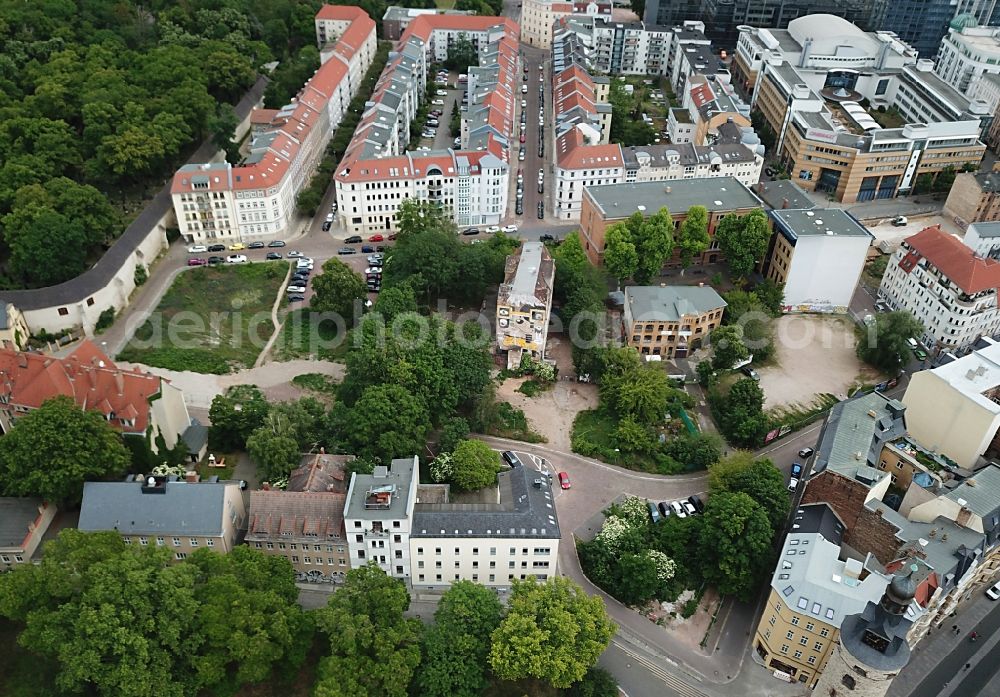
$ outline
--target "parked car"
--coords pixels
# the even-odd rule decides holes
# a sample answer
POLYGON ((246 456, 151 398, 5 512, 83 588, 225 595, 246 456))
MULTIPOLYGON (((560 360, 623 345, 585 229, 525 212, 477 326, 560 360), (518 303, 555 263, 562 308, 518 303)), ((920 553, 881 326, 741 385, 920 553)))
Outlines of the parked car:
POLYGON ((445 102, 443 100, 439 99, 434 99, 436 100, 432 100, 431 104, 435 106, 444 106, 445 102))
POLYGON ((265 243, 260 241, 255 241, 257 242, 251 242, 248 246, 249 249, 261 249, 265 247, 265 243))
POLYGON ((221 252, 226 250, 226 246, 223 244, 212 244, 207 247, 207 252, 221 252))
POLYGON ((296 250, 294 250, 287 253, 287 257, 290 258, 303 258, 304 256, 302 253, 296 250))
POLYGON ((542 179, 539 179, 537 185, 537 190, 539 194, 540 194, 544 193, 544 183, 542 179))
POLYGON ((375 249, 373 245, 367 244, 363 244, 361 247, 361 253, 371 253, 375 251, 375 249))
POLYGON ((205 265, 208 263, 204 258, 195 257, 188 259, 187 264, 189 266, 200 266, 205 265))
POLYGON ((518 230, 518 226, 513 224, 505 226, 501 228, 502 232, 507 233, 516 233, 518 230))
POLYGON ((467 228, 460 233, 464 236, 472 236, 480 234, 480 229, 472 227, 474 228, 467 228))
POLYGON ((247 262, 247 258, 245 255, 237 254, 226 256, 226 263, 231 264, 239 264, 247 262))
POLYGON ((188 247, 187 252, 191 254, 204 253, 208 251, 208 248, 204 245, 193 245, 188 247))
POLYGON ((229 250, 234 251, 240 251, 246 249, 246 245, 241 242, 237 242, 229 245, 229 250))
POLYGON ((794 462, 791 467, 790 473, 792 477, 801 478, 803 470, 803 464, 796 462, 794 462))
POLYGON ((685 508, 681 505, 679 501, 673 501, 669 504, 675 515, 681 518, 686 518, 688 514, 685 508))
POLYGON ((568 474, 565 472, 559 472, 558 475, 559 482, 562 489, 567 490, 571 488, 571 483, 568 474))
POLYGON ((360 235, 355 235, 347 238, 345 241, 346 244, 359 244, 363 241, 360 235))
POLYGON ((338 255, 346 255, 355 254, 356 250, 350 247, 343 247, 337 250, 338 255))
POLYGON ((290 285, 286 289, 286 293, 296 294, 300 294, 306 292, 305 286, 290 285))
POLYGON ((394 241, 398 238, 398 233, 389 233, 391 234, 387 235, 386 239, 390 241, 394 241))
POLYGON ((500 227, 495 225, 491 225, 491 226, 486 227, 486 233, 491 234, 495 233, 500 232, 501 228, 500 227))
POLYGON ((503 458, 511 468, 523 466, 522 465, 521 461, 515 453, 511 451, 505 451, 501 453, 503 458))
POLYGON ((544 203, 540 200, 537 205, 537 219, 544 219, 544 203))
POLYGON ((322 231, 329 231, 332 225, 332 223, 328 221, 324 221, 322 225, 322 231))
POLYGON ((811 457, 814 453, 814 448, 807 447, 798 451, 798 456, 801 458, 807 458, 811 457))
POLYGON ((376 252, 380 253, 386 251, 387 248, 386 245, 376 245, 375 248, 376 252))
POLYGON ((208 259, 208 264, 211 265, 222 264, 226 260, 220 256, 210 256, 208 259))
POLYGON ((704 505, 701 499, 698 495, 692 495, 688 497, 688 500, 695 509, 700 515, 704 510, 704 505))
POLYGON ((789 483, 787 489, 791 492, 795 492, 799 483, 799 479, 795 477, 790 477, 789 483))
POLYGON ((998 582, 992 586, 985 591, 986 596, 992 600, 996 601, 996 600, 1000 599, 1000 582, 998 582))
POLYGON ((759 374, 751 367, 748 365, 740 368, 741 372, 747 376, 755 381, 759 381, 759 374))
POLYGON ((279 240, 273 240, 266 245, 271 248, 281 248, 286 246, 286 242, 279 240))
POLYGON ((543 243, 550 242, 555 242, 556 238, 550 234, 544 234, 539 236, 539 241, 543 243))
POLYGON ((265 258, 268 260, 278 260, 282 259, 282 254, 279 252, 268 252, 265 258))
POLYGON ((673 514, 673 510, 670 505, 669 501, 662 501, 657 504, 659 510, 661 514, 664 519, 669 517, 673 514))
POLYGON ((696 509, 693 504, 686 500, 683 500, 679 502, 687 514, 688 516, 692 516, 697 515, 698 511, 696 509))
POLYGON ((325 220, 332 223, 334 219, 334 215, 332 212, 327 214, 325 220))
POLYGON ((904 226, 908 224, 908 218, 905 216, 897 216, 891 221, 893 226, 904 226))
POLYGON ((437 96, 447 96, 447 92, 444 90, 437 90, 436 93, 437 96))
POLYGON ((300 302, 305 300, 305 296, 300 294, 294 294, 288 296, 288 300, 291 304, 291 302, 300 302))
POLYGON ((927 360, 928 355, 926 351, 922 348, 918 348, 913 350, 914 355, 918 360, 923 361, 927 360))
POLYGON ((370 242, 380 242, 384 241, 384 236, 380 234, 377 234, 370 236, 368 240, 370 242))
POLYGON ((525 150, 523 146, 522 146, 519 151, 518 160, 520 161, 524 161, 525 159, 525 150))
POLYGON ((766 167, 764 171, 766 175, 770 177, 775 175, 775 169, 769 166, 767 167, 766 167))
POLYGON ((523 199, 518 197, 515 207, 515 211, 516 215, 523 215, 523 199))
POLYGON ((654 502, 650 501, 646 501, 647 507, 649 511, 651 519, 653 524, 659 523, 661 518, 657 506, 654 502))

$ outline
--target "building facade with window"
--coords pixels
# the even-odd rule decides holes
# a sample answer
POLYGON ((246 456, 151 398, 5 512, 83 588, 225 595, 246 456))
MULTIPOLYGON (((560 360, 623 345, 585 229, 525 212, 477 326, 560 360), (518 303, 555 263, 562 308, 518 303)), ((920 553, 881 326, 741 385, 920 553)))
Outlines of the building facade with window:
POLYGON ((626 288, 622 321, 627 343, 643 356, 659 356, 665 359, 686 357, 691 349, 699 347, 711 332, 721 324, 723 311, 727 304, 715 290, 708 286, 631 286, 626 288))
POLYGON ((498 352, 507 354, 507 365, 509 369, 516 369, 525 355, 538 362, 544 359, 551 310, 555 265, 547 248, 540 242, 525 242, 506 260, 504 281, 500 286, 497 303, 496 331, 498 352))
POLYGON ((182 238, 188 243, 247 242, 277 238, 286 233, 296 214, 296 196, 309 182, 334 132, 375 56, 377 45, 374 21, 359 7, 323 6, 316 16, 317 43, 335 42, 322 52, 322 64, 291 103, 273 112, 268 123, 254 123, 249 156, 237 167, 225 161, 183 165, 175 174, 171 186, 173 207, 182 238))
POLYGON ((785 541, 773 575, 768 599, 754 636, 754 658, 770 670, 787 675, 792 680, 814 687, 835 650, 843 621, 849 616, 862 611, 868 603, 879 599, 886 588, 887 578, 874 569, 877 565, 851 558, 841 559, 841 547, 845 526, 831 507, 821 503, 801 506, 795 511, 793 526, 785 541))
POLYGON ((958 351, 966 349, 982 336, 992 336, 1000 331, 1000 310, 997 299, 1000 282, 1000 261, 980 256, 956 237, 935 226, 927 228, 905 239, 891 257, 879 288, 879 298, 893 309, 908 312, 923 325, 925 330, 920 339, 925 346, 936 351, 958 351))
POLYGON ((57 512, 54 504, 36 498, 0 497, 0 572, 6 571, 18 565, 32 562, 37 553, 41 553, 41 542, 57 512))
POLYGON ((975 17, 965 15, 952 21, 947 33, 942 39, 938 52, 935 73, 963 94, 970 96, 976 93, 978 85, 984 74, 1000 74, 1000 29, 996 26, 977 26, 975 17))
POLYGON ((239 541, 240 530, 245 530, 247 522, 246 508, 239 481, 197 481, 197 475, 191 473, 186 481, 171 477, 135 475, 122 482, 85 482, 78 526, 84 532, 116 531, 127 544, 164 547, 173 553, 173 560, 180 561, 196 550, 206 548, 219 553, 229 553, 239 541))
POLYGON ((957 173, 944 207, 945 214, 960 219, 966 223, 991 222, 1000 221, 1000 173, 996 172, 957 173))

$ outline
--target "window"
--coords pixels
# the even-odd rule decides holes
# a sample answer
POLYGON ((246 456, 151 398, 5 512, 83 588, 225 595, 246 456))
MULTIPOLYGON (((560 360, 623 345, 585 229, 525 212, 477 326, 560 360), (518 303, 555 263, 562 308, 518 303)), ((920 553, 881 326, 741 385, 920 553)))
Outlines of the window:
POLYGON ((207 539, 206 542, 206 546, 210 547, 214 547, 214 540, 212 539, 207 539))
POLYGON ((291 559, 293 563, 298 563, 299 559, 300 558, 296 555, 292 555, 291 559))
POLYGON ((814 650, 817 651, 822 651, 823 649, 823 643, 818 641, 814 643, 814 650))
POLYGON ((823 637, 828 637, 829 635, 829 629, 825 628, 822 628, 820 632, 820 636, 823 637))
POLYGON ((786 638, 790 640, 794 638, 794 632, 790 630, 786 633, 786 638))
POLYGON ((312 558, 310 557, 304 557, 303 559, 303 563, 309 565, 313 564, 312 563, 312 558))
POLYGON ((403 568, 401 565, 397 565, 395 568, 396 568, 396 574, 402 575, 403 573, 403 568))
POLYGON ((789 645, 783 644, 780 649, 781 654, 787 654, 789 649, 789 645))
POLYGON ((815 626, 816 625, 812 622, 807 622, 806 626, 806 630, 809 631, 813 631, 815 626))
POLYGON ((417 554, 419 555, 423 555, 424 552, 422 547, 418 547, 420 548, 417 548, 417 554))
POLYGON ((810 656, 808 659, 808 663, 811 665, 815 665, 816 661, 817 660, 815 656, 810 656))
POLYGON ((856 682, 855 678, 847 674, 842 677, 841 683, 850 690, 854 689, 856 685, 856 682))
POLYGON ((397 534, 395 535, 394 536, 394 543, 401 543, 401 535, 397 534))
POLYGON ((793 616, 791 621, 791 625, 798 626, 800 622, 800 618, 797 616, 793 616))
POLYGON ((139 542, 141 546, 147 546, 148 544, 148 538, 144 537, 139 537, 139 542))
POLYGON ((175 555, 175 559, 178 560, 182 560, 186 558, 187 554, 182 552, 176 552, 175 555))
POLYGON ((794 658, 799 659, 802 657, 802 651, 800 650, 796 650, 793 655, 794 658))
POLYGON ((775 623, 775 616, 772 615, 769 620, 769 623, 772 627, 775 623))
POLYGON ((398 521, 393 521, 392 523, 392 527, 397 529, 400 528, 400 522, 398 521))
POLYGON ((157 546, 164 546, 166 540, 162 537, 158 537, 157 536, 156 541, 157 546))
POLYGON ((800 645, 806 645, 808 642, 808 638, 804 636, 800 638, 800 645))

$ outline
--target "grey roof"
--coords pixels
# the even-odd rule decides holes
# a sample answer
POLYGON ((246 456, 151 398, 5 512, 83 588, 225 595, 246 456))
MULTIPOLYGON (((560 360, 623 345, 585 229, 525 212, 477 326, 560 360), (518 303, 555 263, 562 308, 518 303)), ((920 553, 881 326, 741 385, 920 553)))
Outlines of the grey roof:
POLYGON ((515 252, 507 258, 504 282, 499 289, 499 300, 517 308, 548 307, 551 299, 554 261, 542 242, 524 242, 515 252))
MULTIPOLYGON (((983 221, 981 222, 976 222, 969 225, 969 229, 974 228, 977 235, 981 238, 989 238, 1000 237, 1000 222, 989 222, 983 221)), ((997 179, 997 185, 1000 186, 1000 178, 997 179)))
POLYGON ((185 444, 189 453, 198 453, 207 443, 208 429, 197 418, 192 418, 191 422, 181 435, 181 438, 185 444))
MULTIPOLYGON (((980 187, 984 192, 991 193, 995 193, 1000 192, 1000 175, 990 172, 983 173, 976 173, 974 176, 980 187)), ((977 227, 982 223, 976 223, 977 227)))
POLYGON ((863 611, 845 618, 840 629, 840 640, 850 655, 865 665, 884 672, 893 672, 902 668, 908 663, 910 650, 905 637, 913 622, 905 617, 891 616, 873 601, 867 604, 863 611), (864 642, 865 633, 870 630, 886 638, 889 643, 885 651, 880 651, 864 642))
POLYGON ((584 191, 604 214, 606 218, 614 219, 625 218, 638 211, 656 212, 664 206, 675 213, 686 211, 693 205, 703 205, 711 212, 724 212, 751 209, 761 207, 762 202, 744 185, 734 177, 703 178, 618 184, 586 187, 584 191))
POLYGON ((715 159, 722 163, 753 162, 755 158, 754 153, 744 145, 737 143, 725 143, 721 142, 710 146, 701 146, 688 143, 655 144, 639 146, 621 146, 624 165, 626 169, 639 169, 639 158, 644 155, 648 156, 652 167, 668 167, 672 164, 683 165, 708 165, 715 159))
POLYGON ((442 537, 510 537, 556 539, 561 535, 551 489, 551 480, 536 471, 520 466, 498 474, 500 497, 499 504, 419 504, 415 505, 410 537, 417 538, 442 537))
POLYGON ((625 299, 624 310, 626 321, 630 327, 633 322, 652 321, 677 321, 684 315, 701 314, 724 308, 728 305, 715 290, 708 286, 634 286, 625 288, 625 299))
POLYGON ((795 241, 801 237, 829 236, 836 237, 865 237, 870 239, 874 237, 871 232, 846 210, 834 208, 816 210, 800 209, 781 209, 773 210, 769 213, 776 221, 777 230, 794 245, 795 241))
POLYGON ((773 181, 761 181, 753 187, 754 192, 761 198, 768 208, 775 209, 789 208, 802 210, 816 207, 814 202, 803 189, 790 180, 781 179, 773 181))
POLYGON ((795 612, 836 627, 849 615, 862 611, 866 604, 881 597, 888 580, 880 574, 872 573, 862 580, 863 564, 855 559, 841 560, 841 538, 846 528, 828 505, 823 503, 798 507, 794 515, 792 528, 786 538, 772 578, 772 588, 784 598, 784 602, 795 612))
POLYGON ((964 500, 965 504, 960 504, 972 511, 976 515, 984 518, 994 514, 1000 507, 1000 465, 993 463, 978 471, 973 478, 965 482, 948 494, 947 498, 955 501, 964 500))
POLYGON ((353 474, 348 491, 348 499, 344 511, 344 518, 366 520, 405 519, 407 515, 407 508, 416 457, 393 459, 389 468, 382 466, 376 467, 373 474, 353 474), (365 508, 365 502, 369 491, 380 487, 394 487, 388 509, 365 508))
POLYGON ((801 44, 793 37, 787 29, 767 28, 771 34, 778 42, 780 47, 783 51, 796 52, 801 52, 802 48, 801 44))
POLYGON ((0 329, 8 329, 8 307, 9 303, 0 300, 0 329))
POLYGON ((78 528, 84 531, 118 530, 121 534, 184 535, 218 536, 222 533, 225 514, 224 502, 227 487, 239 487, 238 482, 200 482, 168 481, 157 488, 157 493, 147 493, 142 482, 85 482, 78 528))
POLYGON ((816 474, 829 469, 853 480, 857 480, 872 485, 887 474, 871 466, 876 464, 883 444, 905 435, 906 430, 903 404, 897 400, 891 400, 874 391, 866 395, 838 403, 831 410, 820 437, 813 470, 816 474))
POLYGON ((927 106, 936 110, 940 121, 953 120, 957 118, 970 107, 971 101, 953 87, 931 71, 922 71, 917 69, 915 65, 907 65, 899 72, 900 81, 907 83, 922 94, 929 88, 946 101, 939 99, 930 100, 926 99, 922 100, 927 106))
POLYGON ((938 575, 938 582, 947 590, 953 587, 960 578, 965 551, 983 548, 986 535, 960 525, 942 515, 931 522, 912 522, 877 499, 864 504, 871 510, 881 510, 883 518, 897 528, 896 538, 903 543, 896 555, 897 559, 918 558, 938 575))
POLYGON ((32 498, 10 497, 0 497, 0 549, 22 549, 22 544, 29 531, 29 527, 39 515, 39 510, 43 503, 42 499, 32 498))

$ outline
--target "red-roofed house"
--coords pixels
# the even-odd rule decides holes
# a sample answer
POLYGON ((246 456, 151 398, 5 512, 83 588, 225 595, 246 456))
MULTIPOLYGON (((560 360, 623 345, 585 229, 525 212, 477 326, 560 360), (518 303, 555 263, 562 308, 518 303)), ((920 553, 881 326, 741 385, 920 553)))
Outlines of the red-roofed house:
POLYGON ((929 348, 952 351, 965 349, 982 336, 992 336, 1000 330, 1000 314, 997 297, 1000 286, 1000 262, 977 254, 957 237, 941 230, 940 226, 933 226, 905 239, 889 262, 879 290, 879 297, 893 309, 908 312, 924 325, 925 331, 921 341, 929 348))
POLYGON ((377 47, 374 21, 359 7, 326 5, 316 15, 317 42, 323 48, 320 66, 291 103, 278 110, 257 110, 251 118, 251 153, 241 165, 233 166, 225 162, 185 165, 175 173, 171 188, 175 213, 182 237, 189 243, 248 242, 281 237, 295 218, 297 195, 308 182, 374 57, 377 47))
POLYGON ((184 439, 192 455, 200 455, 204 447, 204 429, 189 416, 182 392, 168 381, 149 373, 119 368, 92 342, 84 341, 67 357, 61 359, 46 355, 0 348, 0 429, 5 432, 14 427, 19 417, 57 396, 67 396, 83 409, 99 411, 111 426, 125 434, 145 438, 155 453, 158 447, 156 441, 159 436, 167 448, 173 448, 179 440, 184 439))

